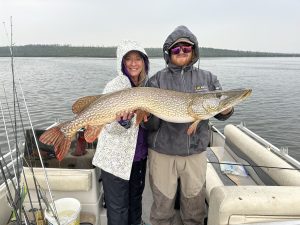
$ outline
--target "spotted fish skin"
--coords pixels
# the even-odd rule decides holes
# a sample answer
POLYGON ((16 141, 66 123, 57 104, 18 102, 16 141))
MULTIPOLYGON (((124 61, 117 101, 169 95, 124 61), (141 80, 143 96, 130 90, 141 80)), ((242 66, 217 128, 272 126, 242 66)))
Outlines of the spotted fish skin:
MULTIPOLYGON (((57 157, 60 161, 64 157, 70 147, 70 143, 73 137, 80 128, 86 128, 85 137, 90 142, 97 138, 102 127, 107 124, 115 121, 117 113, 126 111, 131 112, 138 110, 148 112, 166 121, 176 123, 183 123, 194 122, 194 127, 202 120, 208 119, 213 116, 239 103, 247 98, 251 93, 252 89, 240 89, 224 91, 217 91, 202 93, 187 93, 149 87, 137 87, 123 90, 98 96, 85 97, 77 101, 72 107, 79 113, 71 120, 63 123, 58 126, 46 131, 40 138, 41 142, 47 144, 54 145, 57 157)), ((191 129, 194 130, 196 126, 191 129)))

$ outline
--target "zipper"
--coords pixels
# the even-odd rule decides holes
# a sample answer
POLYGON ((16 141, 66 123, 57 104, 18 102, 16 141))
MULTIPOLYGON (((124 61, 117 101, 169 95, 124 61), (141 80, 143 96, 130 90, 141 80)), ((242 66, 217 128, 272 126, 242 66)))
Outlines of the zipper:
POLYGON ((190 148, 190 135, 187 135, 187 150, 189 156, 190 154, 190 150, 189 152, 190 148))
MULTIPOLYGON (((185 81, 183 73, 184 75, 184 68, 182 68, 181 71, 181 78, 184 89, 184 92, 187 92, 186 82, 185 81)), ((190 154, 190 137, 191 136, 187 135, 187 152, 189 156, 190 154)), ((189 125, 187 125, 187 129, 186 130, 188 129, 189 125)))
POLYGON ((182 68, 181 71, 180 76, 181 74, 181 80, 184 88, 184 92, 187 92, 186 83, 183 75, 184 73, 184 68, 182 68))
POLYGON ((161 127, 160 127, 155 135, 154 140, 153 147, 155 148, 156 147, 156 143, 157 137, 160 131, 161 127))

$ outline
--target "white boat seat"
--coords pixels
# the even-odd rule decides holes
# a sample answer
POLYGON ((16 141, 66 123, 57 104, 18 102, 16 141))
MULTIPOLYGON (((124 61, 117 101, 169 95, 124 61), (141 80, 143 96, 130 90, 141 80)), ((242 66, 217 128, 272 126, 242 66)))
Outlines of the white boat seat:
MULTIPOLYGON (((232 162, 233 164, 238 163, 227 151, 225 151, 224 147, 210 147, 210 148, 217 158, 220 163, 227 161, 228 162, 232 162)), ((255 181, 249 176, 241 176, 230 174, 224 174, 224 176, 227 176, 234 184, 239 185, 256 185, 255 181)))
POLYGON ((229 161, 234 163, 238 162, 226 151, 225 151, 224 147, 208 147, 207 150, 208 158, 208 162, 206 176, 207 177, 206 182, 206 197, 209 202, 211 191, 214 187, 223 186, 249 185, 257 185, 255 181, 254 181, 250 175, 246 177, 229 174, 225 174, 221 172, 220 165, 217 163, 224 161, 229 161))
MULTIPOLYGON (((7 191, 6 184, 5 186, 4 184, 0 186, 0 199, 6 202, 4 203, 6 204, 0 204, 0 215, 1 221, 6 222, 8 221, 11 215, 12 209, 9 205, 8 202, 7 198, 8 194, 8 189, 7 191)), ((8 185, 9 189, 11 192, 12 196, 16 195, 15 194, 15 193, 12 182, 9 180, 7 180, 8 185)), ((16 184, 16 178, 15 178, 13 180, 16 184)))
POLYGON ((211 193, 210 200, 208 220, 208 225, 233 225, 249 223, 260 223, 274 221, 279 221, 300 220, 300 194, 299 187, 291 186, 220 186, 213 189, 211 193))
MULTIPOLYGON (((225 126, 224 132, 225 138, 225 149, 233 151, 237 156, 245 160, 250 164, 253 165, 270 167, 293 168, 292 166, 277 155, 270 151, 236 127, 230 124, 225 126)), ((265 183, 267 185, 295 186, 300 186, 300 171, 294 170, 281 169, 273 168, 262 168, 254 167, 255 171, 265 183)), ((246 169, 250 169, 247 166, 246 169)))
MULTIPOLYGON (((92 181, 92 174, 90 170, 63 169, 51 168, 47 168, 47 174, 51 190, 56 191, 74 192, 75 191, 88 191, 91 189, 92 181)), ((34 173, 37 180, 39 184, 44 190, 48 189, 46 182, 45 175, 44 171, 40 168, 34 168, 34 173)), ((26 177, 29 190, 30 189, 35 189, 33 177, 30 168, 24 166, 24 170, 26 177)))

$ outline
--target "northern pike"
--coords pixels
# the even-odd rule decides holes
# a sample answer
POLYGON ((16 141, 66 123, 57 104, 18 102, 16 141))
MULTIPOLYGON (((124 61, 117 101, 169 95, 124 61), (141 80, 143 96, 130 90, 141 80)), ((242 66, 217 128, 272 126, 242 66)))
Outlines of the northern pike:
POLYGON ((149 87, 136 87, 96 96, 89 96, 78 99, 72 106, 72 110, 76 115, 72 120, 62 123, 57 126, 45 131, 40 137, 40 141, 45 144, 54 145, 55 152, 58 160, 62 160, 68 151, 73 137, 80 128, 85 128, 84 135, 87 142, 93 142, 98 136, 101 131, 102 127, 116 120, 116 114, 124 111, 137 113, 136 124, 139 124, 143 119, 146 111, 166 121, 176 123, 184 123, 193 122, 187 131, 190 136, 195 131, 199 122, 210 118, 219 113, 239 103, 247 98, 251 93, 252 89, 237 89, 225 91, 216 91, 201 93, 187 93, 149 87))

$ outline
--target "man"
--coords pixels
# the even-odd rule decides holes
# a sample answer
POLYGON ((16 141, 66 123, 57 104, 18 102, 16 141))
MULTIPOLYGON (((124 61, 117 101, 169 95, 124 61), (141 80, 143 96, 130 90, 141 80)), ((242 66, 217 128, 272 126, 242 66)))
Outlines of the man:
MULTIPOLYGON (((200 121, 194 134, 189 135, 186 133, 191 123, 171 123, 160 119, 152 115, 149 120, 145 125, 149 133, 148 139, 149 151, 149 165, 150 183, 153 194, 154 202, 151 209, 150 220, 152 225, 169 225, 174 224, 174 205, 178 180, 180 180, 181 191, 180 198, 180 202, 181 218, 184 224, 203 224, 205 213, 205 182, 207 161, 206 152, 209 142, 208 120, 200 121)), ((194 34, 185 26, 179 26, 168 36, 163 46, 164 57, 167 67, 157 73, 149 79, 147 86, 184 92, 204 92, 222 89, 216 76, 207 71, 202 70, 193 66, 199 59, 198 41, 194 34)), ((215 116, 217 119, 224 120, 230 117, 233 112, 233 107, 215 116)))

